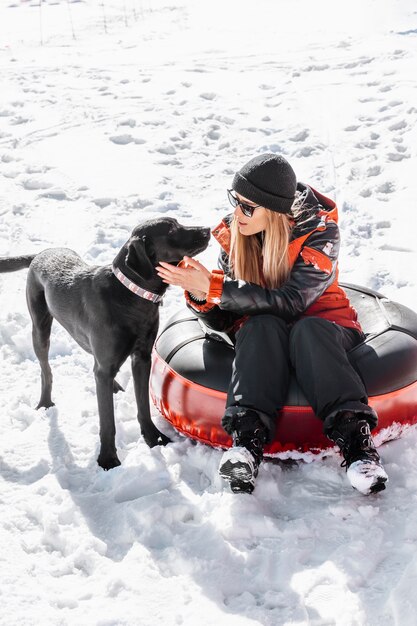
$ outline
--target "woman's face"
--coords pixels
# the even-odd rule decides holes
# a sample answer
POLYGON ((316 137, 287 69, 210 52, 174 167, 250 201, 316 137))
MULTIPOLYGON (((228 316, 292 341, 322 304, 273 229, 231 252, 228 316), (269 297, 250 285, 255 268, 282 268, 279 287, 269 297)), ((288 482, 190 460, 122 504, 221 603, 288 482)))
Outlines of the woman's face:
POLYGON ((267 225, 267 213, 268 209, 258 206, 254 203, 239 194, 236 193, 236 197, 241 201, 251 206, 257 206, 253 213, 252 217, 248 217, 244 215, 239 205, 235 208, 234 213, 235 218, 236 218, 240 234, 247 236, 259 233, 265 230, 267 225))

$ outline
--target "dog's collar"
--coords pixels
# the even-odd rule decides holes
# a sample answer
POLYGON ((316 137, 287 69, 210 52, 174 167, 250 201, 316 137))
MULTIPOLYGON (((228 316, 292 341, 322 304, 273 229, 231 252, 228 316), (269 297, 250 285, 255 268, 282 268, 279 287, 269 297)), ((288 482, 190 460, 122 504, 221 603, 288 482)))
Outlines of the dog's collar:
POLYGON ((112 270, 117 279, 127 288, 138 296, 155 303, 159 303, 163 300, 163 295, 157 294, 144 289, 130 280, 128 277, 123 274, 119 268, 113 266, 112 270))

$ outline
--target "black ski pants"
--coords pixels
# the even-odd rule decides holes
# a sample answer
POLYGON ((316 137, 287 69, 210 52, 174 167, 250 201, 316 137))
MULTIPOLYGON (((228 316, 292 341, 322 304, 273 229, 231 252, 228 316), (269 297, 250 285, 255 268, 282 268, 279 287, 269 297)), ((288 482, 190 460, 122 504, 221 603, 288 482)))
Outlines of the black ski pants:
POLYGON ((236 334, 235 354, 230 385, 228 390, 226 415, 238 407, 255 408, 269 432, 269 439, 274 435, 277 411, 285 405, 291 371, 295 373, 297 381, 317 417, 323 421, 325 434, 331 433, 336 414, 344 410, 362 414, 373 429, 377 424, 377 416, 369 405, 366 390, 360 377, 349 361, 347 352, 364 339, 362 333, 319 317, 305 317, 290 326, 278 317, 268 314, 250 316, 236 334))

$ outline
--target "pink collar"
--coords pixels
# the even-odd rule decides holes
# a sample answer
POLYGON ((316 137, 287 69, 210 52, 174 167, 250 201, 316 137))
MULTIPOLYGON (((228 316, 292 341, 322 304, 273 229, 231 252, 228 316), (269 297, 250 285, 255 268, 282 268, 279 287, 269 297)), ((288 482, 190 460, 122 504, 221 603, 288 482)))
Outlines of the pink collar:
POLYGON ((155 303, 159 303, 163 300, 163 295, 156 294, 152 292, 146 290, 137 285, 133 282, 126 276, 122 273, 120 269, 113 266, 112 270, 117 279, 127 288, 138 296, 155 303))

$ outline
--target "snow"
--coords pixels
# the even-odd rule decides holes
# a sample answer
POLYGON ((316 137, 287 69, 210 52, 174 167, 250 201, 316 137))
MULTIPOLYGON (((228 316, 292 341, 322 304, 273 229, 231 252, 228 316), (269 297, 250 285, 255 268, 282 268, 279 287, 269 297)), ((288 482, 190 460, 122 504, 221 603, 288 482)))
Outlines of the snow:
MULTIPOLYGON (((299 178, 335 198, 339 206, 342 237, 341 280, 373 288, 414 309, 417 305, 415 224, 417 119, 416 47, 417 13, 413 0, 353 0, 343 3, 320 0, 195 1, 187 0, 4 0, 0 6, 0 255, 31 253, 53 246, 70 246, 91 264, 108 264, 139 221, 168 213, 182 222, 214 226, 228 209, 225 193, 235 169, 264 149, 282 153, 291 161, 299 178)), ((417 507, 416 432, 413 427, 380 448, 390 481, 386 491, 367 498, 351 489, 336 453, 295 461, 270 460, 261 466, 254 495, 233 495, 216 473, 222 453, 177 435, 153 410, 154 420, 174 441, 165 448, 148 449, 139 435, 129 364, 124 365, 117 379, 126 391, 115 396, 117 444, 122 465, 106 473, 97 466, 98 420, 91 360, 57 324, 53 328, 50 359, 54 375, 54 408, 35 411, 40 387, 39 368, 31 347, 31 329, 25 301, 25 271, 0 276, 0 583, 1 625, 177 626, 210 625, 414 626, 417 622, 417 600, 414 592, 417 573, 417 507)), ((172 287, 162 310, 162 323, 183 305, 181 293, 172 287)), ((214 267, 218 249, 214 241, 200 259, 214 267)))

